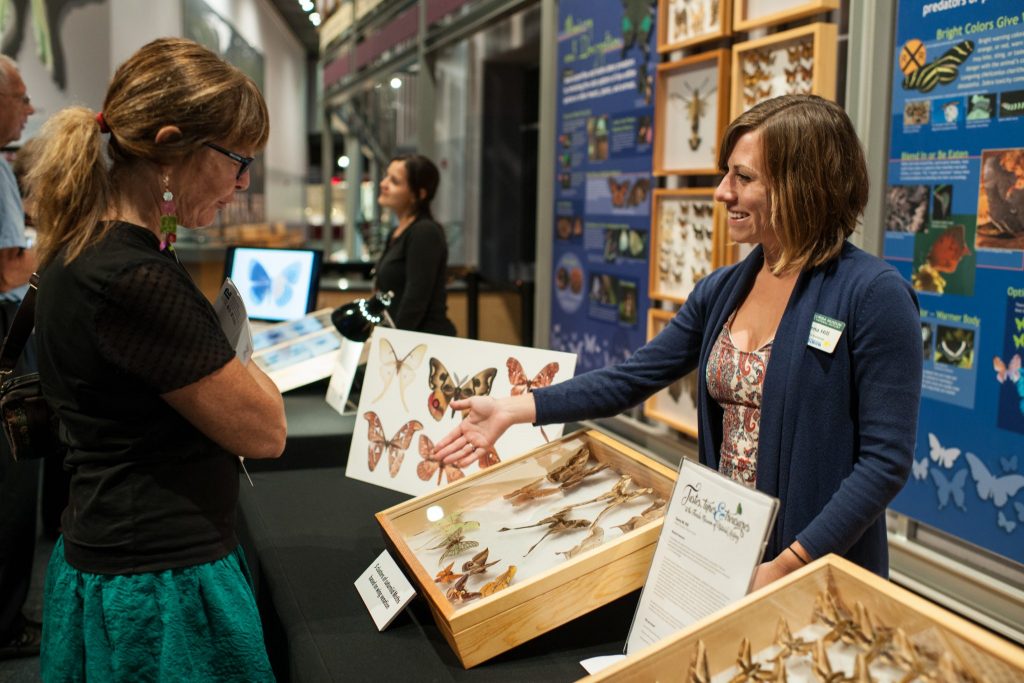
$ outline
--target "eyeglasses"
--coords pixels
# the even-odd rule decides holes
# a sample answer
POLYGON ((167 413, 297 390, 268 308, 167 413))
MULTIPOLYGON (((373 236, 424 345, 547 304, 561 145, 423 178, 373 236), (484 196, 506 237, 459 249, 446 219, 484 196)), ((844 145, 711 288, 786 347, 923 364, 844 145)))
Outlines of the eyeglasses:
POLYGON ((240 179, 255 159, 254 157, 249 157, 241 155, 211 142, 208 142, 204 145, 226 156, 240 164, 239 170, 236 176, 236 180, 240 179))
POLYGON ((21 100, 22 104, 27 107, 31 106, 31 98, 26 94, 20 94, 22 95, 11 93, 0 93, 5 96, 10 97, 21 100))

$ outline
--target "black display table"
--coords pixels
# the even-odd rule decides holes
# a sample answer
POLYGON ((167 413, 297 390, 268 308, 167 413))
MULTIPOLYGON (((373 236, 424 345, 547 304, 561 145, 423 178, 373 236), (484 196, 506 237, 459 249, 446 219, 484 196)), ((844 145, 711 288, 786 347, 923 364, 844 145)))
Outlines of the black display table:
MULTIPOLYGON (((346 453, 339 450, 335 467, 253 472, 254 489, 242 478, 239 518, 239 532, 253 572, 271 660, 280 681, 437 681, 460 680, 513 681, 572 681, 586 675, 578 660, 597 655, 621 652, 639 595, 639 591, 468 671, 464 671, 434 623, 426 603, 420 597, 383 632, 378 632, 352 583, 385 547, 374 513, 405 500, 408 496, 344 477, 346 453)), ((290 439, 284 458, 302 447, 290 439)))

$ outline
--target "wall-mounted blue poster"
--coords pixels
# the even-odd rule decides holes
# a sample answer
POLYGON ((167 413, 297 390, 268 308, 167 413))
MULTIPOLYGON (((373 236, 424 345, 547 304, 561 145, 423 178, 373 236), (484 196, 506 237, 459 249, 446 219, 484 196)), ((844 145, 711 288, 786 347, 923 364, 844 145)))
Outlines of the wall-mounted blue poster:
POLYGON ((622 361, 645 342, 646 326, 652 151, 653 91, 658 54, 655 48, 656 0, 562 0, 559 4, 558 89, 555 204, 551 348, 578 354, 578 373, 622 361))
POLYGON ((1017 0, 900 1, 899 5, 893 64, 892 127, 886 194, 885 257, 913 283, 920 300, 924 379, 917 452, 911 478, 892 508, 930 525, 1019 562, 1024 562, 1024 378, 1020 369, 1024 349, 1024 45, 1024 6, 1017 0))

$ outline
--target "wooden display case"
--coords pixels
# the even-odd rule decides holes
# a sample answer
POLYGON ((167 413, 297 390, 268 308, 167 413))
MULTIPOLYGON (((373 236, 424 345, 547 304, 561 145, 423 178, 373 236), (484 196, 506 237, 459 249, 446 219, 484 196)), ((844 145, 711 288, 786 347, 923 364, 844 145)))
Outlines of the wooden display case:
POLYGON ((645 580, 662 525, 661 517, 649 519, 631 530, 621 529, 612 523, 640 515, 645 508, 669 499, 676 476, 675 471, 594 430, 576 432, 514 459, 492 466, 441 489, 376 513, 390 550, 407 570, 413 584, 429 605, 437 625, 465 668, 470 668, 639 588, 645 580), (600 519, 604 534, 602 544, 579 551, 587 529, 554 533, 543 539, 545 527, 521 528, 565 507, 570 501, 598 496, 624 475, 630 476, 632 491, 652 490, 600 518, 601 504, 577 507, 571 516, 600 519), (567 492, 541 497, 521 505, 513 505, 507 495, 540 480, 546 488, 551 486, 544 476, 569 460, 581 445, 589 449, 591 466, 608 465, 567 492), (459 582, 442 584, 437 579, 447 571, 456 571, 486 547, 489 553, 484 561, 498 563, 463 584, 463 590, 486 593, 484 586, 506 573, 509 565, 517 565, 508 588, 467 601, 447 597, 459 582), (453 519, 480 523, 463 537, 480 541, 474 548, 437 560, 442 544, 432 548, 439 536, 452 528, 443 526, 453 519))
MULTIPOLYGON (((694 438, 698 437, 697 381, 695 370, 654 394, 643 403, 643 414, 649 418, 663 423, 694 438)), ((674 311, 652 308, 648 310, 648 341, 654 338, 668 323, 675 315, 674 311)))
POLYGON ((651 215, 651 236, 649 274, 649 292, 652 299, 684 303, 698 281, 723 264, 724 246, 724 206, 713 198, 714 188, 693 188, 689 189, 659 189, 654 191, 651 215))
POLYGON ((837 26, 829 23, 815 23, 761 38, 736 44, 732 48, 732 101, 731 120, 758 103, 785 94, 814 94, 830 100, 835 100, 837 68, 837 26))
POLYGON ((658 52, 665 53, 725 37, 730 35, 731 3, 718 0, 658 0, 658 26, 657 46, 658 52))
POLYGON ((794 21, 839 8, 839 0, 734 0, 735 31, 748 31, 753 28, 772 25, 794 21))
MULTIPOLYGON (((640 682, 678 680, 692 680, 686 675, 695 660, 700 642, 706 649, 708 670, 715 679, 729 680, 728 671, 737 667, 737 654, 744 638, 749 640, 750 652, 757 653, 776 646, 779 619, 785 619, 794 637, 803 629, 811 627, 819 596, 831 593, 842 606, 852 609, 859 603, 870 618, 876 633, 884 633, 886 629, 901 629, 918 654, 925 669, 931 674, 942 669, 943 664, 929 664, 928 657, 942 658, 948 654, 948 661, 974 679, 963 675, 943 678, 982 681, 992 683, 1024 680, 1024 650, 926 600, 834 555, 828 555, 710 616, 586 679, 590 681, 640 682)), ((836 672, 832 680, 853 681, 848 670, 844 676, 836 672)), ((791 674, 787 680, 794 681, 799 678, 791 674)), ((846 645, 838 637, 835 644, 846 645)))

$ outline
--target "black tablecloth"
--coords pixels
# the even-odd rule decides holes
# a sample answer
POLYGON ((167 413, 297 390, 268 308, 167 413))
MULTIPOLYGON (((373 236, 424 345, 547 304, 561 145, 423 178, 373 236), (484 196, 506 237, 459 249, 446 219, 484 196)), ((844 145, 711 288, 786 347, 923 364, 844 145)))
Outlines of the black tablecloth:
MULTIPOLYGON (((280 680, 303 681, 353 680, 408 681, 489 680, 570 681, 586 675, 577 662, 587 657, 621 652, 639 595, 639 591, 465 672, 439 631, 424 600, 418 597, 384 632, 378 632, 353 585, 355 580, 384 548, 383 536, 373 514, 408 498, 402 494, 345 478, 343 467, 253 473, 254 489, 243 480, 238 528, 253 571, 271 659, 280 680)), ((337 454, 343 465, 346 453, 337 454)))

